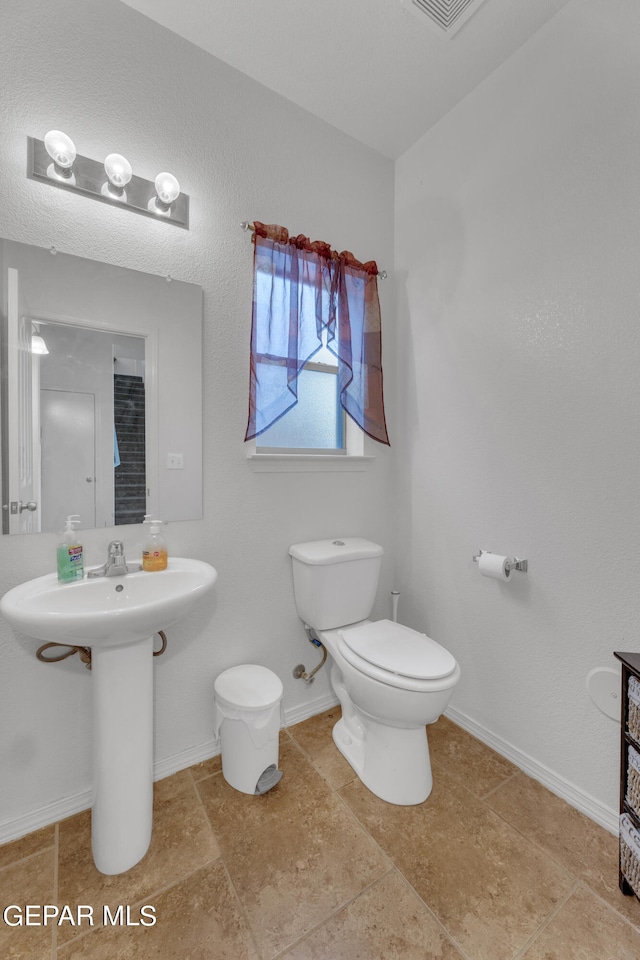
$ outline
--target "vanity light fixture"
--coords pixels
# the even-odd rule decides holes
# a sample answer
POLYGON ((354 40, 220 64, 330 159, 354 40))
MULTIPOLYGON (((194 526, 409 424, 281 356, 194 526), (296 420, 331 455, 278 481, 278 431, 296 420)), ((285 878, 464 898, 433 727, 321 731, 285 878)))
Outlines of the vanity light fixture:
POLYGON ((189 196, 181 192, 178 180, 168 172, 159 173, 154 182, 134 175, 129 161, 120 154, 112 153, 102 162, 77 154, 73 141, 63 131, 50 130, 42 141, 28 136, 28 163, 27 176, 32 179, 81 194, 106 203, 113 203, 138 213, 189 229, 189 196))

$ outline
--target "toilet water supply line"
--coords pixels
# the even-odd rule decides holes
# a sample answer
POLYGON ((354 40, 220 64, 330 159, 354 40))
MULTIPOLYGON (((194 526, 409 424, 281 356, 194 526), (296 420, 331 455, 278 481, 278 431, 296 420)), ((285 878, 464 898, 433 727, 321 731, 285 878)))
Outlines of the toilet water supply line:
MULTIPOLYGON (((315 634, 312 628, 305 624, 305 631, 308 641, 317 647, 322 649, 323 653, 322 659, 310 673, 307 673, 304 664, 300 664, 295 667, 293 671, 294 678, 299 679, 303 679, 308 684, 313 682, 315 676, 325 663, 328 655, 325 647, 315 634)), ((398 590, 391 591, 392 605, 392 620, 397 623, 398 602, 400 595, 398 590)))
POLYGON ((300 664, 295 667, 293 671, 294 678, 299 679, 303 679, 308 684, 313 682, 315 675, 322 667, 326 661, 327 657, 327 651, 323 644, 315 635, 312 628, 305 624, 305 631, 308 641, 317 647, 322 649, 323 653, 322 659, 312 671, 307 674, 304 664, 300 664))
MULTIPOLYGON (((48 642, 39 647, 36 652, 36 656, 38 660, 44 663, 54 663, 59 662, 72 656, 77 653, 87 669, 91 670, 91 648, 85 646, 48 642), (44 656, 44 651, 55 647, 64 649, 67 651, 57 656, 44 656)), ((165 651, 167 647, 167 639, 164 631, 156 631, 161 640, 161 646, 159 650, 153 652, 154 657, 162 655, 165 651)))

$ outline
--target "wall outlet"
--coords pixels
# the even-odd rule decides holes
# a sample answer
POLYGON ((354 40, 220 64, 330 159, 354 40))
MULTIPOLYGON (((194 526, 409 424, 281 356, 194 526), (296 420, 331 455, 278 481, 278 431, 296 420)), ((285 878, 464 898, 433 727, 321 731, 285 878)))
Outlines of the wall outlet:
POLYGON ((184 466, 183 461, 183 453, 169 453, 167 456, 167 469, 183 469, 184 466))

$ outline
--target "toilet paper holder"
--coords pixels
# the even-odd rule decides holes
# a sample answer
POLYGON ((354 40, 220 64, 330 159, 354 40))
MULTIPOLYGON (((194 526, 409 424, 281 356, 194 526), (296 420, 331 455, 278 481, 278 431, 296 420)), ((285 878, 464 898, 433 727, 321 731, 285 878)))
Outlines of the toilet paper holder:
MULTIPOLYGON (((508 558, 506 565, 506 569, 510 571, 513 570, 517 570, 521 572, 527 572, 528 568, 528 559, 508 558)), ((477 563, 482 555, 486 553, 491 553, 491 551, 487 551, 480 549, 479 553, 472 557, 473 562, 477 563)))

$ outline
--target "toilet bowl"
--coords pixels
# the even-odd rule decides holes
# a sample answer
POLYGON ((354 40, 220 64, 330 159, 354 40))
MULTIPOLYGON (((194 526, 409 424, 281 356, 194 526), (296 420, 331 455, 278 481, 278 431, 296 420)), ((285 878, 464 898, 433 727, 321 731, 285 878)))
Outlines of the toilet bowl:
POLYGON ((326 647, 331 659, 331 684, 342 705, 342 717, 333 730, 334 743, 368 789, 383 800, 398 805, 418 804, 426 800, 433 788, 426 725, 435 722, 445 709, 460 675, 460 668, 450 653, 426 636, 399 624, 384 620, 375 622, 367 621, 342 629, 318 632, 317 636, 326 647), (359 647, 365 647, 368 639, 389 641, 384 666, 373 663, 354 650, 350 642, 357 639, 359 647), (403 642, 402 656, 395 662, 394 640, 403 642), (395 664, 399 669, 410 670, 411 677, 391 669, 395 664), (409 661, 408 650, 414 646, 415 662, 409 661), (432 654, 436 665, 431 669, 426 661, 432 654), (431 671, 436 676, 424 676, 431 671))
POLYGON ((331 684, 342 706, 342 717, 333 729, 333 741, 366 787, 383 800, 398 805, 422 804, 432 790, 432 776, 426 726, 436 721, 446 707, 460 676, 460 667, 448 651, 426 635, 389 620, 372 621, 367 618, 373 604, 383 548, 357 537, 332 541, 319 541, 291 546, 297 611, 314 636, 324 645, 331 659, 331 684))

